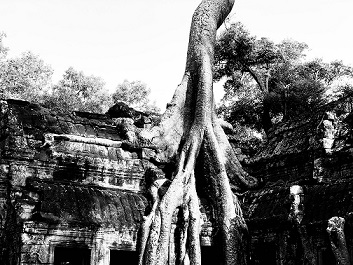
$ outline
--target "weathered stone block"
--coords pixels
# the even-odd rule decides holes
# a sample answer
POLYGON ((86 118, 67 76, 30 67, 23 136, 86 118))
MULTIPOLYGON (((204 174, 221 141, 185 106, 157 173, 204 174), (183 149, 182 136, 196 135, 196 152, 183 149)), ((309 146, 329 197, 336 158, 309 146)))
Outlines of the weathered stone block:
POLYGON ((119 159, 123 160, 130 159, 138 159, 138 154, 136 152, 132 152, 126 151, 125 150, 121 148, 117 148, 116 150, 116 154, 118 158, 119 159))
POLYGON ((110 160, 116 160, 118 159, 117 152, 116 148, 114 147, 107 147, 108 157, 110 160))
POLYGON ((86 133, 86 137, 97 137, 98 135, 95 129, 92 125, 88 124, 90 125, 85 125, 86 133))
POLYGON ((142 148, 141 151, 142 149, 141 153, 141 157, 139 158, 149 160, 151 158, 155 157, 156 155, 156 151, 154 149, 146 148, 142 148))
POLYGON ((85 137, 86 135, 86 133, 85 126, 81 124, 75 123, 74 125, 78 135, 85 137))
POLYGON ((29 176, 30 178, 30 172, 28 169, 28 163, 25 163, 18 162, 14 163, 11 163, 9 169, 9 175, 11 183, 14 186, 25 186, 26 180, 29 176))
POLYGON ((8 177, 10 165, 6 163, 5 165, 5 161, 1 161, 0 166, 0 179, 8 179, 8 177))

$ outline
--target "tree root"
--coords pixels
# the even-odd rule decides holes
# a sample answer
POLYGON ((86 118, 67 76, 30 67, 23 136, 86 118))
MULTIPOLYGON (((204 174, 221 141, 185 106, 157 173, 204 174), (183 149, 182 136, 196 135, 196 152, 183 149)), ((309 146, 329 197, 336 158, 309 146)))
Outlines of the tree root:
POLYGON ((179 242, 178 246, 179 252, 176 260, 177 264, 200 264, 201 256, 199 235, 200 231, 200 216, 198 196, 196 192, 196 184, 194 170, 197 157, 203 142, 206 143, 207 152, 213 157, 213 166, 218 173, 212 178, 216 183, 215 194, 211 195, 219 199, 215 206, 218 217, 218 222, 221 226, 224 248, 225 264, 234 264, 240 260, 240 264, 245 264, 243 253, 239 253, 239 248, 244 248, 242 240, 246 229, 246 225, 242 215, 240 204, 236 196, 232 193, 226 171, 223 155, 220 148, 212 126, 204 126, 204 128, 198 129, 192 129, 188 139, 185 143, 180 156, 177 173, 167 191, 162 198, 157 198, 154 202, 150 214, 146 216, 142 226, 143 232, 142 232, 139 264, 167 264, 169 259, 173 258, 175 251, 170 251, 170 242, 174 242, 176 235, 171 239, 171 233, 173 220, 173 216, 177 210, 182 212, 183 220, 184 224, 177 235, 179 242))

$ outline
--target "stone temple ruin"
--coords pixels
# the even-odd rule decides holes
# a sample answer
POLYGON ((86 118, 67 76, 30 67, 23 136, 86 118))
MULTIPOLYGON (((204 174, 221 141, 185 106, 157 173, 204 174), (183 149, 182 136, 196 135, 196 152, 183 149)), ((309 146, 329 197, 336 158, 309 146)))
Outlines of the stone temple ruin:
MULTIPOLYGON (((132 147, 123 143, 129 136, 129 129, 151 126, 154 118, 127 108, 114 110, 116 115, 75 112, 67 114, 59 114, 29 102, 3 99, 0 103, 0 264, 62 264, 99 265, 120 264, 127 259, 129 265, 137 262, 136 243, 139 225, 148 203, 144 193, 146 169, 151 169, 163 174, 150 160, 154 150, 138 146, 132 147)), ((270 133, 266 144, 251 158, 246 155, 246 150, 229 134, 229 139, 247 171, 264 183, 258 189, 239 194, 250 235, 250 264, 304 264, 305 258, 311 264, 335 264, 327 231, 328 220, 334 216, 345 218, 344 231, 348 251, 353 259, 353 113, 348 110, 338 116, 334 109, 348 103, 344 101, 325 107, 310 119, 296 123, 282 124, 270 133)), ((202 212, 203 223, 201 232, 202 264, 217 264, 217 246, 213 240, 218 230, 213 224, 212 208, 202 200, 202 212)))

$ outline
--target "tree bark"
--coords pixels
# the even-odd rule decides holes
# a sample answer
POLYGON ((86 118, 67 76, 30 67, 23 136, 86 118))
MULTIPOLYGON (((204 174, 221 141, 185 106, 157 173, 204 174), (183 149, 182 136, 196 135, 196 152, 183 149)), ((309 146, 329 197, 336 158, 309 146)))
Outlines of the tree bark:
POLYGON ((212 184, 209 195, 217 216, 217 225, 221 232, 223 255, 222 264, 246 264, 246 240, 247 230, 238 199, 232 192, 230 182, 238 189, 256 186, 257 181, 245 172, 238 161, 216 116, 213 95, 213 72, 214 50, 217 30, 231 10, 234 4, 234 0, 203 0, 194 12, 190 32, 185 72, 181 84, 177 87, 172 100, 163 116, 159 125, 151 130, 142 131, 140 137, 146 139, 159 150, 155 160, 159 163, 166 163, 172 160, 177 160, 176 170, 173 174, 169 188, 161 197, 155 196, 151 212, 146 216, 142 226, 142 233, 139 252, 139 264, 155 264, 164 265, 172 261, 178 264, 201 264, 200 237, 200 220, 199 203, 197 191, 203 188, 197 185, 205 181, 212 184), (183 225, 178 229, 174 230, 174 241, 171 237, 173 217, 177 212, 181 217, 183 225), (201 163, 209 174, 200 175, 195 170, 196 162, 201 163), (175 246, 171 246, 172 241, 177 242, 175 246), (200 159, 201 152, 204 159, 200 159))
POLYGON ((344 218, 340 217, 333 217, 328 220, 328 226, 326 230, 329 236, 332 250, 334 254, 336 261, 338 265, 350 265, 349 255, 347 247, 346 242, 344 231, 344 225, 345 221, 344 218))
POLYGON ((273 127, 272 121, 270 115, 270 111, 267 100, 266 100, 269 94, 269 80, 271 75, 269 70, 265 73, 263 78, 257 73, 252 69, 244 63, 242 63, 243 66, 246 70, 253 78, 258 85, 260 90, 262 93, 263 111, 261 116, 261 120, 263 128, 266 134, 268 134, 269 130, 273 127))

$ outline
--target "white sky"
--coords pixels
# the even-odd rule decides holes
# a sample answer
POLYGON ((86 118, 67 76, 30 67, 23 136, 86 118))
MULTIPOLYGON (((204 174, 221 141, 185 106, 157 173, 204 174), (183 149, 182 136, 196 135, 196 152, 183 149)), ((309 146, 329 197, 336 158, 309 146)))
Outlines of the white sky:
MULTIPOLYGON (((1 13, 0 18, 0 30, 6 33, 5 45, 10 48, 9 57, 16 56, 25 51, 30 50, 36 54, 54 69, 54 82, 60 79, 65 70, 71 66, 87 75, 93 75, 101 77, 105 80, 107 89, 111 91, 126 78, 130 81, 140 80, 146 83, 152 90, 151 97, 163 109, 172 96, 175 88, 181 80, 184 68, 191 15, 201 0, 29 0, 0 0, 1 13)), ((308 43, 311 57, 322 57, 326 62, 338 59, 353 67, 353 37, 352 33, 353 19, 353 0, 236 0, 232 13, 232 20, 241 21, 252 35, 269 38, 276 42, 289 38, 308 43)))

